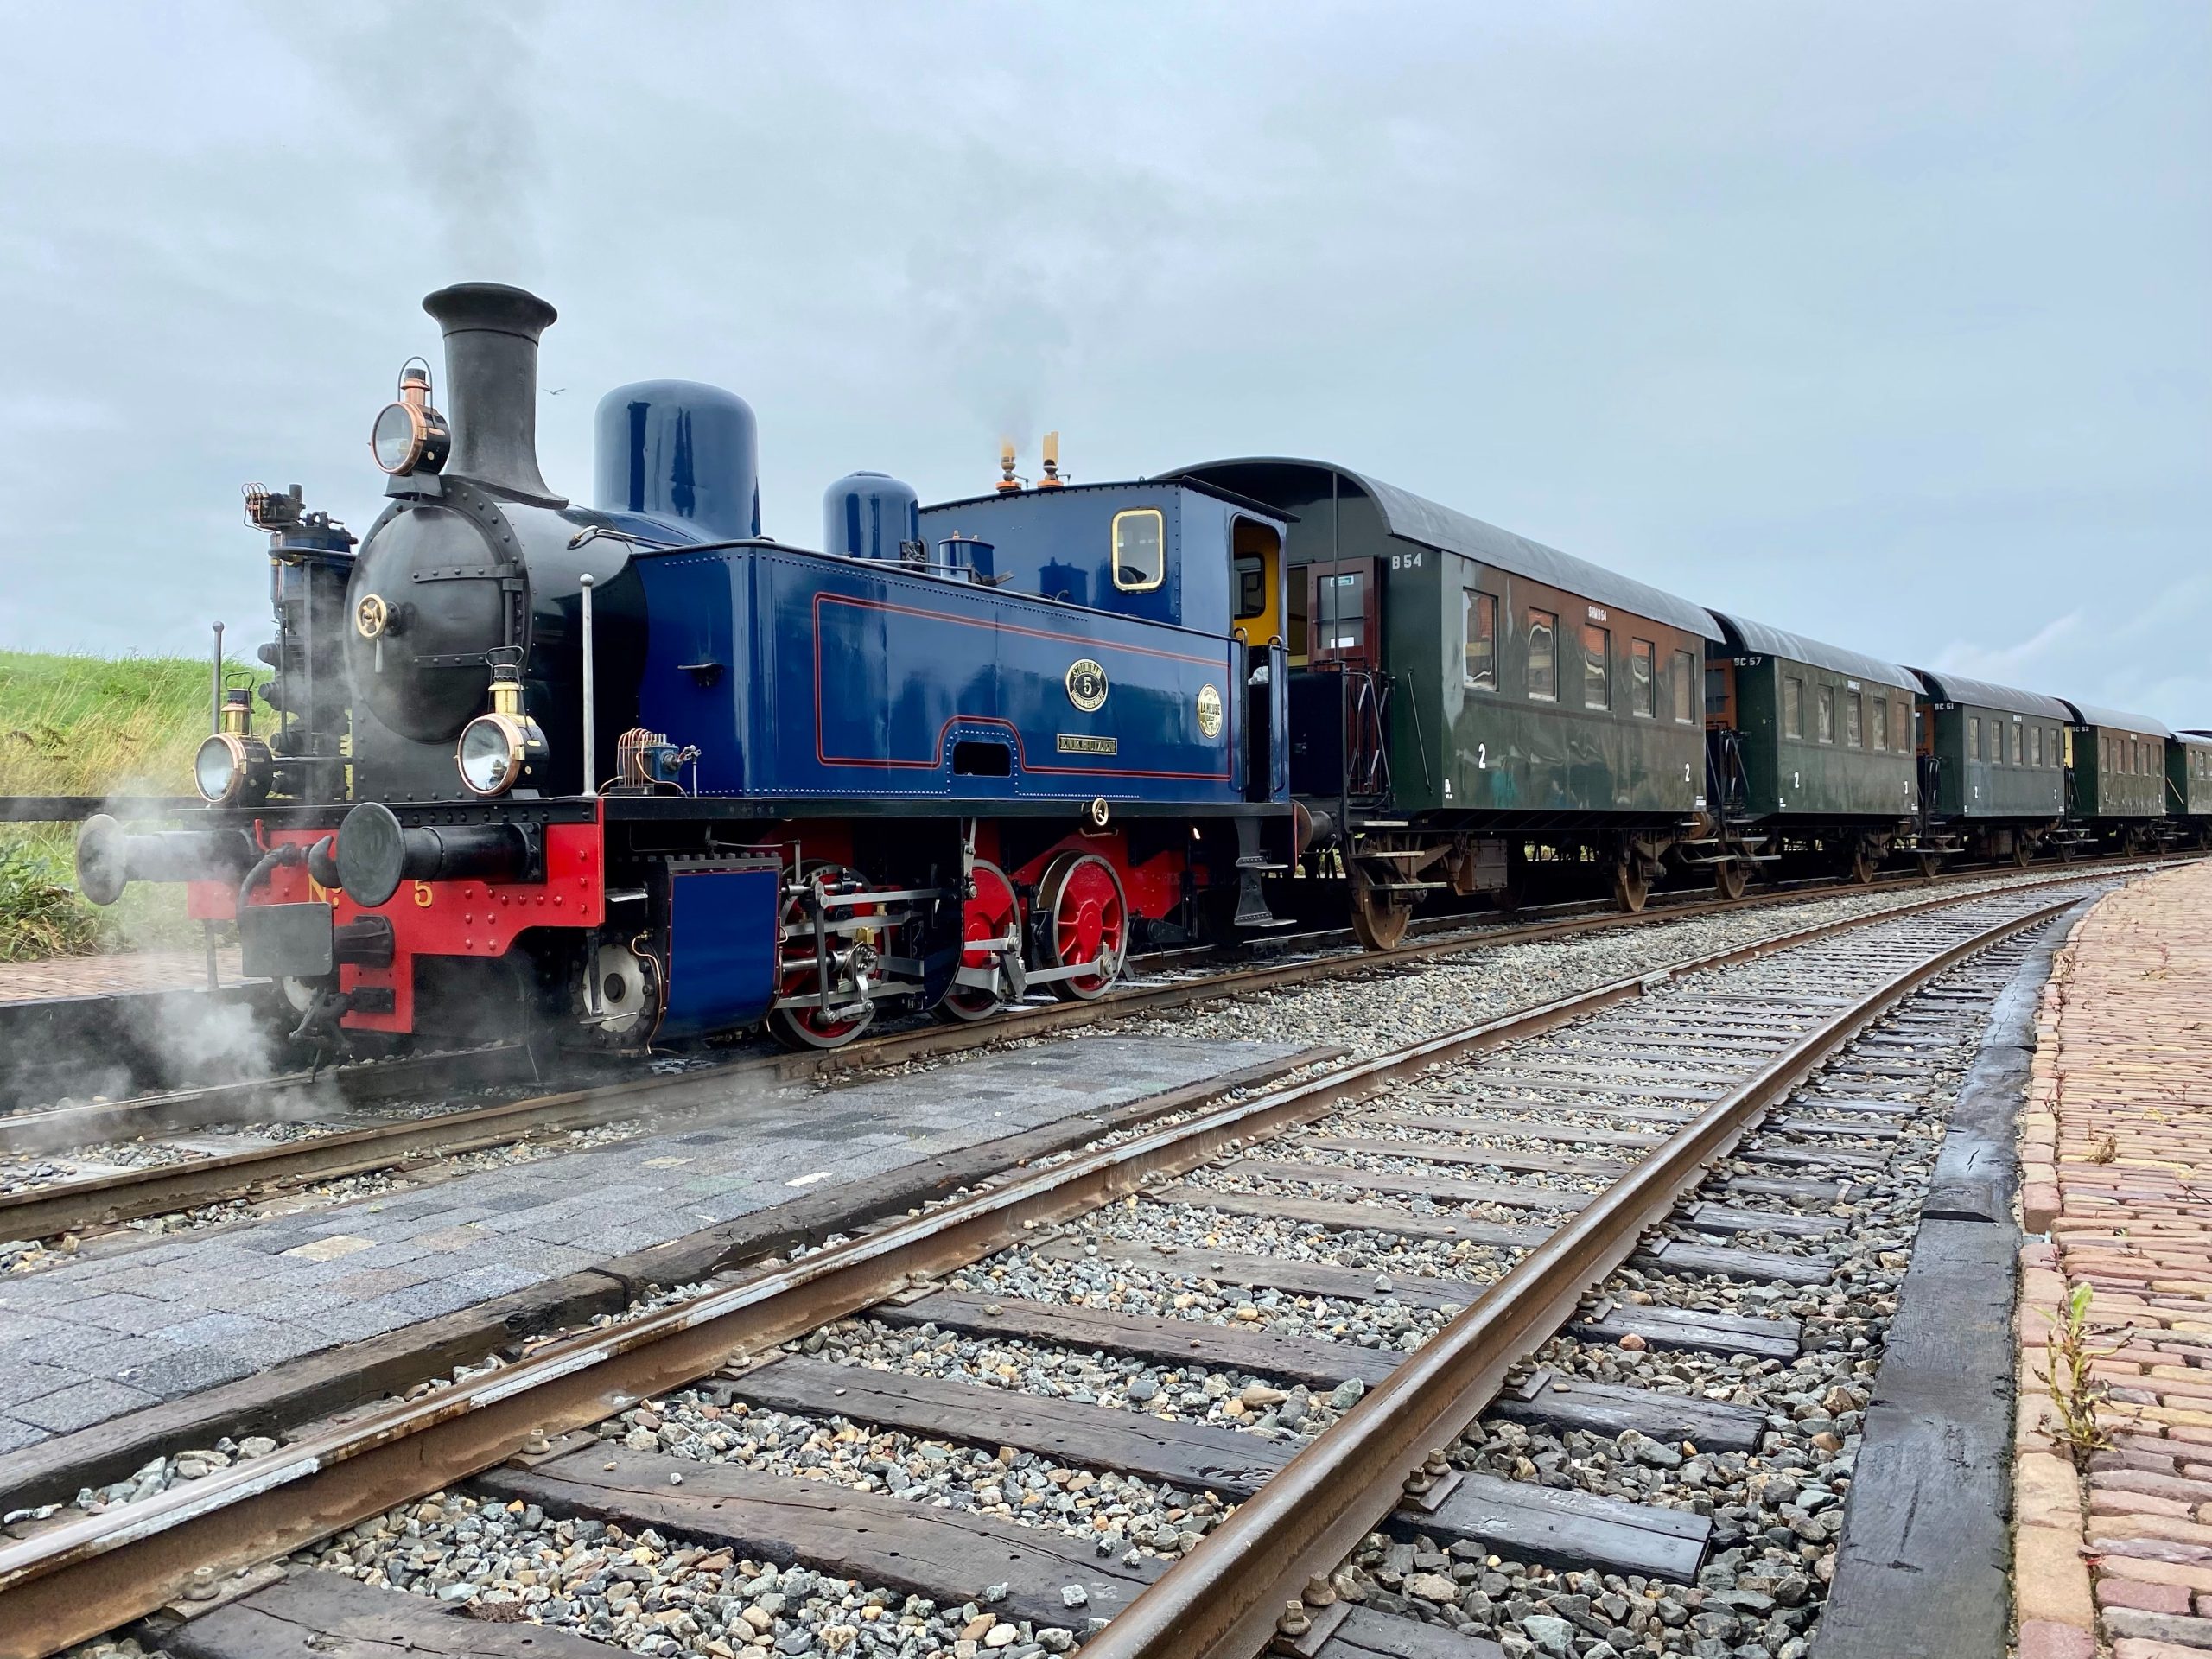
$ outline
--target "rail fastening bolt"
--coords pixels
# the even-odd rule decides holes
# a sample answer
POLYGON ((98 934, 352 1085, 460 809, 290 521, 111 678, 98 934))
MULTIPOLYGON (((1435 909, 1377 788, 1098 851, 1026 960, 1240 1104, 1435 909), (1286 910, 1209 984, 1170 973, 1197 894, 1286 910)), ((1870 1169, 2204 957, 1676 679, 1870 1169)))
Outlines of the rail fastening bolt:
POLYGON ((1276 1629, 1278 1634, 1294 1637, 1306 1634, 1312 1627, 1303 1601, 1293 1598, 1286 1603, 1283 1612, 1278 1618, 1276 1629))

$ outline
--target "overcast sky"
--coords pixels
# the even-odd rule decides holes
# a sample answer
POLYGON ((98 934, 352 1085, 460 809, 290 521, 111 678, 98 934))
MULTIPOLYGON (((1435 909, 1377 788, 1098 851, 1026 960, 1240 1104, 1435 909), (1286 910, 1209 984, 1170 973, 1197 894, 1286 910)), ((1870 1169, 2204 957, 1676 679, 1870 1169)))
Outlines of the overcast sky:
POLYGON ((439 351, 421 296, 460 278, 519 282, 560 308, 543 355, 540 451, 553 486, 587 498, 593 404, 622 380, 677 375, 734 389, 760 416, 766 531, 816 545, 823 486, 856 465, 897 473, 934 499, 986 486, 1000 438, 1058 428, 1075 477, 1128 476, 1221 454, 1282 452, 1332 459, 1699 601, 1881 655, 2212 727, 2212 8, 2196 1, 2047 4, 946 4, 44 3, 0 3, 0 645, 199 652, 219 616, 247 644, 268 635, 264 563, 238 513, 241 482, 291 483, 360 529, 381 504, 365 439, 404 357, 439 351))

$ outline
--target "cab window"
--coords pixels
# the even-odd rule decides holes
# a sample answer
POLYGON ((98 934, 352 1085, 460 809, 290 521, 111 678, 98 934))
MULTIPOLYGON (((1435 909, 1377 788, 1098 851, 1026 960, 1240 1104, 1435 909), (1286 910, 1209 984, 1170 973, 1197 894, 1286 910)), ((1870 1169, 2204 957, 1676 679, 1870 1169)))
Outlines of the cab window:
POLYGON ((1268 608, 1268 600, 1265 561, 1256 556, 1241 555, 1235 559, 1236 600, 1234 620, 1240 621, 1250 620, 1264 614, 1268 608))
POLYGON ((1464 683, 1468 688, 1495 690, 1497 684, 1497 601, 1494 594, 1471 590, 1463 591, 1463 620, 1465 651, 1464 683))
POLYGON ((1164 515, 1160 509, 1133 509, 1116 513, 1112 522, 1112 545, 1114 586, 1123 591, 1147 591, 1160 588, 1164 579, 1164 515))

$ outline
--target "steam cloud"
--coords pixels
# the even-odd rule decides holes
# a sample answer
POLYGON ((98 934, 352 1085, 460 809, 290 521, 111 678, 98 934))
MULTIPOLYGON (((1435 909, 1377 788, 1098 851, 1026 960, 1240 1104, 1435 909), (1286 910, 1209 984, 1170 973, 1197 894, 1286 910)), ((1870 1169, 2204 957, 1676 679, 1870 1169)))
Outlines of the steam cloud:
POLYGON ((441 242, 438 283, 470 278, 528 282, 539 271, 543 250, 535 213, 543 148, 531 100, 538 87, 539 52, 532 26, 542 19, 517 0, 396 0, 364 9, 264 5, 265 23, 356 113, 362 138, 385 149, 381 171, 437 217, 441 242))

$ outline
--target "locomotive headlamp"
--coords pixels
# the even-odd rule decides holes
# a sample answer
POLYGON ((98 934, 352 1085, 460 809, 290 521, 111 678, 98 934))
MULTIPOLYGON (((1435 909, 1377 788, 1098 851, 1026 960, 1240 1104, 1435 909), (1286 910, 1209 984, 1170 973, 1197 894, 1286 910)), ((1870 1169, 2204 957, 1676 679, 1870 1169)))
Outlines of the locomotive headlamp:
POLYGON ((428 366, 414 360, 403 366, 397 400, 386 405, 377 416, 372 432, 372 454, 378 467, 390 475, 403 476, 420 471, 435 474, 443 465, 450 450, 451 434, 444 417, 429 404, 431 387, 428 366))
POLYGON ((540 727, 524 712, 518 651, 503 650, 491 653, 493 672, 490 690, 493 711, 476 717, 463 729, 456 748, 456 766, 465 787, 478 797, 489 798, 506 794, 528 771, 544 759, 548 745, 540 727))
POLYGON ((205 739, 194 756, 194 772, 196 789, 203 799, 213 805, 257 804, 267 797, 271 781, 272 760, 270 750, 258 738, 226 729, 205 739))

